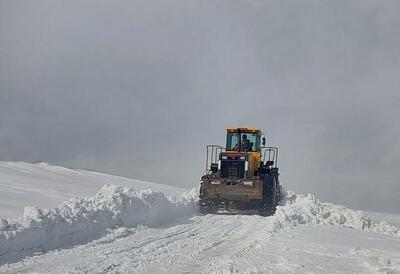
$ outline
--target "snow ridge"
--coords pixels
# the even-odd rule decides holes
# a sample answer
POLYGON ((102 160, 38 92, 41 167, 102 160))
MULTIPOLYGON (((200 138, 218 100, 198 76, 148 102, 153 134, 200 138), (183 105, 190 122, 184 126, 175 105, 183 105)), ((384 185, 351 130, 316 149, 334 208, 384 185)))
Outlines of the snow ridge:
POLYGON ((152 227, 157 227, 168 224, 179 218, 189 215, 193 215, 196 203, 191 194, 182 197, 179 201, 167 199, 163 193, 150 190, 135 191, 135 190, 114 185, 104 185, 94 197, 88 198, 75 198, 65 202, 58 207, 50 210, 33 207, 26 207, 22 218, 16 219, 0 219, 0 264, 13 262, 25 256, 43 252, 53 249, 69 247, 87 242, 103 235, 108 228, 123 227, 134 227, 141 225, 152 227))
POLYGON ((330 203, 322 202, 313 195, 311 194, 306 195, 296 194, 290 191, 286 191, 284 194, 284 199, 273 217, 273 228, 272 232, 277 232, 281 230, 294 227, 300 224, 305 225, 334 225, 383 234, 398 237, 400 238, 400 229, 384 221, 377 223, 373 223, 367 213, 359 210, 353 210, 340 205, 330 203))

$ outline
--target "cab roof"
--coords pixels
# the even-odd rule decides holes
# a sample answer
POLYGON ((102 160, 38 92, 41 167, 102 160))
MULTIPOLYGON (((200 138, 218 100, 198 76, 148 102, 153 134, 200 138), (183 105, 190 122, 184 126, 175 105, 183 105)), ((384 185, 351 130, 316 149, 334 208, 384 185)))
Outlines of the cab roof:
POLYGON ((228 131, 226 132, 237 132, 239 130, 245 132, 247 132, 258 133, 262 131, 258 128, 254 128, 248 127, 249 128, 241 127, 237 128, 233 127, 229 127, 225 129, 228 131))

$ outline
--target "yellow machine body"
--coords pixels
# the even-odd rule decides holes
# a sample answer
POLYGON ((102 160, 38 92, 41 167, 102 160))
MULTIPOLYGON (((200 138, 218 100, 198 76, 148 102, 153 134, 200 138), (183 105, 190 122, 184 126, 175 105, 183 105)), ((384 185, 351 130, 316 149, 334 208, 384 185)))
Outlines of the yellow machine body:
POLYGON ((272 212, 280 194, 280 187, 278 179, 278 169, 271 159, 271 154, 274 160, 277 156, 277 148, 273 147, 265 147, 265 138, 259 128, 237 128, 231 127, 226 129, 227 137, 226 147, 214 145, 207 146, 207 172, 202 178, 200 190, 200 207, 202 212, 206 212, 223 203, 227 208, 231 203, 251 206, 261 211, 259 212, 272 212), (268 198, 271 202, 270 204, 266 203, 268 198))

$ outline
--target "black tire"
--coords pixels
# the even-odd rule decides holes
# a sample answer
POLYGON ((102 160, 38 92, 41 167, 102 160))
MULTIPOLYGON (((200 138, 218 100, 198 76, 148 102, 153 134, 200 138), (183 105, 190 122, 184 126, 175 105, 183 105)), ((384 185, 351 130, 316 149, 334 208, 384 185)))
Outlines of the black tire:
POLYGON ((280 195, 278 190, 276 186, 276 181, 274 177, 272 176, 268 176, 270 177, 265 178, 263 192, 263 196, 262 200, 258 203, 257 208, 258 214, 262 216, 269 216, 274 215, 276 211, 276 207, 278 204, 280 195))
POLYGON ((258 203, 257 208, 256 208, 259 215, 264 216, 270 216, 274 214, 276 210, 277 203, 276 194, 275 192, 270 192, 268 193, 264 193, 264 196, 262 200, 258 203))
POLYGON ((217 208, 215 206, 211 201, 207 200, 200 200, 199 203, 199 211, 200 213, 205 215, 210 214, 216 213, 217 212, 217 208))

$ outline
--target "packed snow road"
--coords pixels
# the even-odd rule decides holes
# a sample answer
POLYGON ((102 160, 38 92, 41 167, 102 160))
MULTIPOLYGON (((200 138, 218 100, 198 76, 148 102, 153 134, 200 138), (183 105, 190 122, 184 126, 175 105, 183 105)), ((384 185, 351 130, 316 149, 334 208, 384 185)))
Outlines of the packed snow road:
POLYGON ((105 236, 92 242, 69 249, 52 251, 40 256, 31 257, 17 263, 0 267, 0 272, 9 273, 165 273, 374 273, 378 272, 391 273, 400 273, 400 239, 385 235, 340 227, 299 226, 294 229, 273 234, 273 217, 264 218, 257 216, 235 215, 209 215, 178 219, 174 224, 158 228, 138 227, 129 229, 125 228, 114 229, 105 236))

